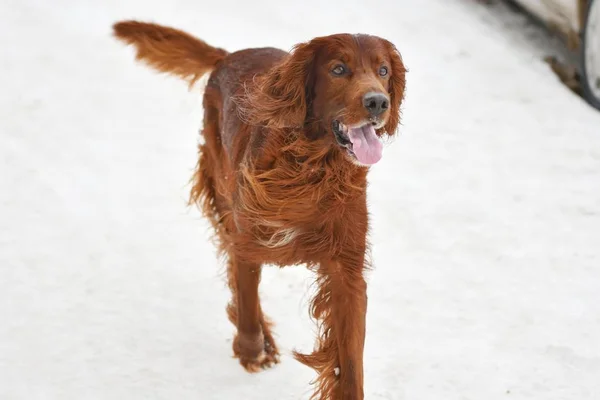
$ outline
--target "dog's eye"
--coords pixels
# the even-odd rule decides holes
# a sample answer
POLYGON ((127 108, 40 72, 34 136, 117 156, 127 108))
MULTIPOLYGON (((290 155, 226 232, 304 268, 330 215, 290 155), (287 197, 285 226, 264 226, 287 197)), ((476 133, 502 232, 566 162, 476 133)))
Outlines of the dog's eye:
POLYGON ((338 64, 331 70, 332 74, 337 75, 335 76, 340 76, 344 75, 347 71, 346 67, 343 65, 338 64))
POLYGON ((379 71, 379 75, 382 76, 382 77, 387 75, 388 73, 388 68, 384 66, 380 67, 379 71))

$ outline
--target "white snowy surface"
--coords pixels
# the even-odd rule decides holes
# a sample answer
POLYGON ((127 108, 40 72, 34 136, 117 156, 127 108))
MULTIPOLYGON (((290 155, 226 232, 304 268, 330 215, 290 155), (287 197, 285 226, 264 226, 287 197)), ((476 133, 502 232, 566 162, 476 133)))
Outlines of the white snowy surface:
POLYGON ((232 327, 224 316, 228 293, 209 236, 208 224, 186 203, 202 115, 200 89, 190 93, 178 79, 158 75, 133 61, 132 51, 109 37, 112 22, 127 18, 151 20, 187 30, 214 45, 234 50, 255 46, 291 47, 296 42, 339 31, 380 34, 397 44, 410 71, 401 135, 385 149, 383 161, 371 170, 369 192, 375 270, 369 273, 369 302, 365 381, 366 399, 493 399, 596 400, 600 398, 600 114, 562 86, 540 58, 553 46, 543 32, 503 6, 488 8, 473 1, 403 0, 372 2, 268 1, 231 4, 220 1, 131 1, 3 0, 0 13, 0 400, 160 399, 307 399, 313 372, 292 359, 291 349, 311 350, 314 328, 306 313, 311 275, 302 268, 266 269, 261 287, 264 307, 275 322, 283 362, 269 372, 247 375, 231 356, 232 327))

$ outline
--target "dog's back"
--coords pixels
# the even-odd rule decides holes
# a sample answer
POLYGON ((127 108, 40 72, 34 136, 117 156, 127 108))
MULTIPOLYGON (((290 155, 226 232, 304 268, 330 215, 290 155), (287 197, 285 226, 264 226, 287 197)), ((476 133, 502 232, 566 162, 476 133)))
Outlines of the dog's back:
POLYGON ((193 180, 191 200, 200 204, 205 214, 217 229, 223 228, 225 216, 230 214, 233 206, 234 176, 246 152, 248 146, 252 146, 251 137, 252 131, 260 133, 260 129, 255 129, 245 123, 239 100, 245 96, 246 89, 258 75, 266 72, 288 55, 287 52, 274 48, 261 48, 247 49, 231 53, 209 45, 200 39, 180 30, 155 24, 135 21, 122 21, 113 25, 114 36, 128 44, 133 45, 136 50, 136 59, 159 71, 177 76, 188 82, 190 87, 205 74, 210 73, 204 94, 203 104, 204 110, 204 128, 202 132, 205 143, 199 146, 200 158, 193 180))
POLYGON ((231 164, 215 166, 220 169, 235 168, 240 162, 250 138, 250 129, 242 129, 243 117, 237 99, 244 96, 246 87, 256 76, 266 72, 288 55, 287 52, 274 48, 261 48, 247 49, 231 53, 219 48, 214 47, 180 30, 155 24, 135 21, 123 21, 113 25, 114 35, 119 39, 134 46, 136 50, 136 58, 158 71, 175 75, 187 81, 191 86, 206 73, 211 73, 204 93, 205 121, 209 121, 215 125, 216 129, 203 131, 205 138, 215 156, 211 162, 220 164, 225 162, 231 164), (223 149, 226 157, 221 157, 223 149))
POLYGON ((209 78, 204 97, 204 107, 214 108, 221 111, 220 118, 214 122, 219 125, 222 144, 227 153, 229 160, 234 166, 240 162, 250 137, 249 129, 242 129, 243 119, 243 113, 240 109, 239 99, 243 97, 247 88, 255 77, 269 70, 289 54, 287 52, 274 48, 253 48, 235 52, 228 55, 218 63, 209 78), (234 135, 243 135, 247 137, 234 137, 234 135))

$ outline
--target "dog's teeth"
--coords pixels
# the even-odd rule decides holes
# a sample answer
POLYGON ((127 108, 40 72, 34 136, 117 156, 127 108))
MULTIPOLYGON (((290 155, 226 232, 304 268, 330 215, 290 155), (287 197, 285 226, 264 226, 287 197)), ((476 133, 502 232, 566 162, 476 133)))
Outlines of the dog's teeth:
POLYGON ((340 372, 340 368, 338 367, 336 367, 335 366, 334 371, 335 376, 339 376, 340 372))

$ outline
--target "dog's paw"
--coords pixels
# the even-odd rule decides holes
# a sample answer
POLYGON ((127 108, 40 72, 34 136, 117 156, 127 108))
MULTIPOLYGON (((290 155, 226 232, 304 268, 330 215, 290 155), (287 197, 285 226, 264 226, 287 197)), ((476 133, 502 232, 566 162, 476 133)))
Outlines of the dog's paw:
POLYGON ((279 354, 275 345, 270 336, 265 337, 261 334, 251 338, 239 335, 235 338, 233 343, 234 357, 238 358, 241 365, 250 373, 255 373, 272 367, 279 362, 279 354))
POLYGON ((263 351, 256 357, 252 358, 248 358, 241 356, 239 358, 240 364, 250 373, 256 373, 268 369, 272 367, 279 362, 279 354, 275 353, 268 353, 267 351, 263 351))

